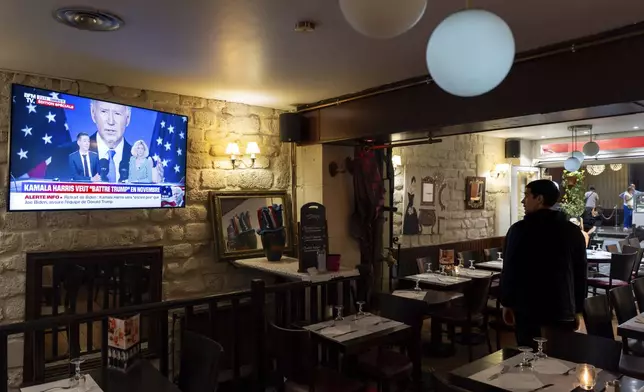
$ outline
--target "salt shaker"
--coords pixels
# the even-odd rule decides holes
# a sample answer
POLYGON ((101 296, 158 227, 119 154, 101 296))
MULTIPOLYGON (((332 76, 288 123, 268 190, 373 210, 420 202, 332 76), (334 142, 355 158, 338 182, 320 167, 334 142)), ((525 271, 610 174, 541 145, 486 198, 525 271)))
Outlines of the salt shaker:
POLYGON ((318 250, 317 257, 317 268, 319 272, 325 272, 327 271, 326 266, 326 251, 324 248, 320 248, 322 249, 318 250))

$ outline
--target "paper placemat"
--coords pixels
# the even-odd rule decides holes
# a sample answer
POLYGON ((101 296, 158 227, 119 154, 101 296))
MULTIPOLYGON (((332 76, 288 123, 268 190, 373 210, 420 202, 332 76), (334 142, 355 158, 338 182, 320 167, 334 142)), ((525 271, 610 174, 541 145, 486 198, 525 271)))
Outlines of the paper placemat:
POLYGON ((488 277, 494 275, 494 273, 489 271, 475 270, 465 269, 461 269, 458 274, 460 276, 472 277, 479 278, 488 277))
POLYGON ((427 291, 405 290, 397 290, 392 293, 395 296, 397 296, 410 299, 421 300, 421 301, 425 299, 427 292, 427 291))
POLYGON ((403 323, 374 315, 371 315, 355 320, 353 315, 345 317, 343 321, 328 321, 304 327, 305 329, 321 335, 338 342, 342 342, 368 335, 398 326, 403 324, 403 323))
POLYGON ((534 390, 548 384, 555 384, 540 391, 549 392, 569 392, 577 386, 577 382, 574 370, 567 376, 562 374, 577 365, 571 362, 554 358, 550 358, 539 360, 533 363, 533 371, 523 371, 516 366, 521 362, 522 354, 520 354, 504 361, 500 364, 484 370, 469 377, 474 380, 510 391, 517 392, 525 392, 534 390), (489 380, 490 377, 501 372, 504 366, 509 366, 509 370, 504 374, 493 380, 489 380), (544 362, 539 364, 540 360, 544 362))
POLYGON ((85 387, 66 388, 69 384, 69 379, 65 379, 57 381, 44 384, 37 385, 20 389, 21 392, 45 392, 43 391, 51 392, 103 392, 103 391, 89 374, 86 374, 85 387))

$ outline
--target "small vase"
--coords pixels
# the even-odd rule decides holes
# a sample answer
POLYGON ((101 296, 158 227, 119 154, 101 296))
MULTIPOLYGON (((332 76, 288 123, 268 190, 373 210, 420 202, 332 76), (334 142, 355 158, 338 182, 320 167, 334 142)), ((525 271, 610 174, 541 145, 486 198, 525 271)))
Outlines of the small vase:
POLYGON ((284 227, 280 227, 282 228, 271 230, 263 230, 260 235, 262 244, 266 257, 268 261, 276 262, 281 260, 283 254, 286 241, 286 236, 285 232, 284 227))

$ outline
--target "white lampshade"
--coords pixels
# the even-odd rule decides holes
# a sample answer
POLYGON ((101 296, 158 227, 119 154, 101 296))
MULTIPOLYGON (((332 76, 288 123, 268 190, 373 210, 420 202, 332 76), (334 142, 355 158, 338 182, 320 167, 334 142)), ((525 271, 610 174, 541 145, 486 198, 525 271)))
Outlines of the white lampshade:
POLYGON ((402 34, 409 30, 420 20, 424 13, 427 6, 427 0, 339 0, 340 8, 346 20, 355 30, 364 35, 371 38, 386 39, 392 38, 402 34))
POLYGON ((248 142, 246 148, 246 154, 249 155, 253 155, 261 153, 258 145, 256 142, 248 142))
POLYGON ((583 162, 585 158, 585 157, 583 153, 577 150, 574 150, 571 155, 576 158, 580 163, 584 163, 583 162))
POLYGON ((226 149, 225 153, 228 155, 238 155, 240 154, 239 145, 238 147, 237 143, 229 143, 226 148, 226 149))
POLYGON ((565 162, 564 163, 564 168, 569 172, 574 172, 578 170, 581 166, 581 162, 576 158, 572 156, 568 158, 567 158, 565 162))
POLYGON ((393 167, 395 168, 399 166, 401 166, 402 162, 401 160, 401 156, 399 155, 393 155, 391 160, 392 164, 393 167))
POLYGON ((594 156, 598 154, 600 150, 600 148, 598 144, 594 141, 588 141, 583 147, 583 153, 587 156, 594 156))
POLYGON ((505 79, 513 64, 515 52, 515 44, 512 32, 507 24, 499 17, 491 12, 475 9, 469 9, 452 14, 441 22, 432 33, 427 46, 426 59, 429 72, 432 78, 440 88, 453 95, 464 97, 471 97, 481 95, 488 92, 496 87, 505 79))

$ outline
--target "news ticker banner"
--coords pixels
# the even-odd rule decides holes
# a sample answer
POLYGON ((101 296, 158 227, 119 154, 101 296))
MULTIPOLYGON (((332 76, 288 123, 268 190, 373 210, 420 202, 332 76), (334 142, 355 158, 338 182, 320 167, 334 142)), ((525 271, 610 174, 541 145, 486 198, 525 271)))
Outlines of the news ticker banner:
POLYGON ((11 210, 39 210, 125 208, 142 208, 175 207, 182 205, 185 189, 182 185, 170 184, 156 184, 152 185, 128 184, 60 182, 19 181, 11 184, 10 195, 11 210))

